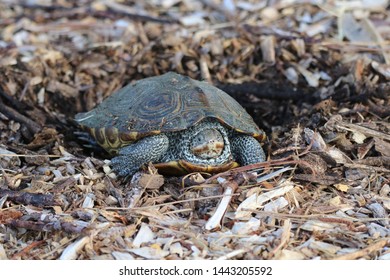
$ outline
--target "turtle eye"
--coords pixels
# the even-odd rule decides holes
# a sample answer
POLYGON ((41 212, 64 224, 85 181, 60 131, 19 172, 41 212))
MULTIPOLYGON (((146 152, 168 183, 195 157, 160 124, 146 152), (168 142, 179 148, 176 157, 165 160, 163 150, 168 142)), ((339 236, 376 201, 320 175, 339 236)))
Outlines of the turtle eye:
POLYGON ((207 139, 205 139, 205 134, 204 136, 203 132, 204 131, 200 132, 194 136, 191 140, 192 146, 196 146, 201 145, 207 143, 207 139))

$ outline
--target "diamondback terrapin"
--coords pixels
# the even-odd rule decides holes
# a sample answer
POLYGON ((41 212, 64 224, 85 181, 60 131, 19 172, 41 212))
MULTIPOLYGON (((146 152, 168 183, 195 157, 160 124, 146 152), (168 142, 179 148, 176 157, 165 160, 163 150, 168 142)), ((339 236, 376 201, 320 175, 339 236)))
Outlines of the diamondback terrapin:
POLYGON ((170 72, 163 75, 140 80, 123 88, 109 97, 94 109, 88 112, 76 114, 75 120, 95 139, 97 143, 114 156, 111 161, 112 169, 120 176, 132 176, 144 163, 152 162, 161 173, 175 175, 198 171, 213 173, 221 172, 240 165, 245 165, 265 161, 265 156, 260 143, 266 137, 264 133, 255 123, 249 114, 231 97, 221 90, 207 83, 195 80, 175 73, 170 72))

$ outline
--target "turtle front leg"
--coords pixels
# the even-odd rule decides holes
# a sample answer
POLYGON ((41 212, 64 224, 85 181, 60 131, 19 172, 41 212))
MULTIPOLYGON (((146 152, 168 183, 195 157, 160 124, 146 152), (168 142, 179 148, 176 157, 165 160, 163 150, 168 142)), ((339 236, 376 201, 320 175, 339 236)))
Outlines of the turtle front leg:
POLYGON ((235 135, 231 140, 231 146, 233 158, 242 166, 256 163, 265 161, 266 157, 264 152, 259 142, 254 138, 250 136, 246 135, 235 135))
POLYGON ((134 143, 124 147, 120 149, 118 154, 116 157, 112 158, 111 163, 114 171, 118 176, 122 177, 126 177, 131 176, 143 165, 149 162, 154 162, 158 161, 167 150, 169 145, 169 140, 167 136, 163 134, 152 136, 144 138, 134 143))

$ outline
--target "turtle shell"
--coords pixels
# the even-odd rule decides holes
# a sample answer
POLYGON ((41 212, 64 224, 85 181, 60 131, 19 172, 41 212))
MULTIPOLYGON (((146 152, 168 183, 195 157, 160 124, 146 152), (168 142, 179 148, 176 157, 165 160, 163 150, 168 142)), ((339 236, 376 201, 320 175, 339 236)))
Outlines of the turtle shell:
POLYGON ((144 79, 128 85, 113 94, 91 111, 77 114, 75 119, 84 129, 88 130, 98 143, 109 152, 115 152, 120 148, 144 137, 161 133, 179 131, 184 130, 207 118, 216 119, 224 125, 238 132, 253 136, 260 141, 265 140, 265 134, 254 122, 252 118, 239 103, 223 91, 205 82, 197 81, 185 76, 173 72, 169 72, 163 75, 144 79))

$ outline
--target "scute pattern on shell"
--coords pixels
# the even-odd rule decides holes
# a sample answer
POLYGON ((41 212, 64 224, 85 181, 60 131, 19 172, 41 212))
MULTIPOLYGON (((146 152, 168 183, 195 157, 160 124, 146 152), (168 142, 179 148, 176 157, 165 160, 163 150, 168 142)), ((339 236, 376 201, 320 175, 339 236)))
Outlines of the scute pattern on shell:
POLYGON ((173 72, 169 72, 163 75, 140 80, 123 88, 109 97, 93 110, 85 113, 76 114, 76 121, 93 135, 98 143, 108 150, 113 150, 147 136, 165 132, 182 131, 207 118, 213 118, 236 131, 246 134, 251 135, 261 141, 265 138, 264 132, 258 128, 249 114, 231 97, 221 90, 205 82, 200 82, 173 72))

